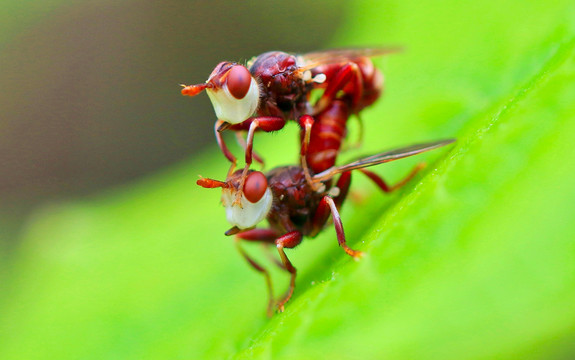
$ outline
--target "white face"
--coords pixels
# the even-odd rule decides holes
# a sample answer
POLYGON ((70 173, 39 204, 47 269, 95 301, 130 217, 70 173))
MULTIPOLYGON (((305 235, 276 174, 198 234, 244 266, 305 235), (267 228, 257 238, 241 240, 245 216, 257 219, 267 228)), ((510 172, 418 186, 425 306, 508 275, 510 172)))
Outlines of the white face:
POLYGON ((270 189, 268 187, 262 198, 257 203, 252 203, 246 199, 245 195, 242 193, 241 202, 241 206, 237 205, 233 205, 236 195, 236 191, 224 187, 222 195, 222 202, 226 210, 226 216, 228 221, 232 226, 236 226, 240 229, 250 228, 256 225, 266 217, 271 208, 273 197, 270 189))
POLYGON ((225 85, 219 89, 206 89, 208 95, 214 108, 217 118, 231 124, 237 124, 244 121, 254 114, 258 107, 259 101, 259 88, 256 81, 252 77, 249 89, 246 95, 241 99, 235 98, 229 91, 227 85, 225 85))

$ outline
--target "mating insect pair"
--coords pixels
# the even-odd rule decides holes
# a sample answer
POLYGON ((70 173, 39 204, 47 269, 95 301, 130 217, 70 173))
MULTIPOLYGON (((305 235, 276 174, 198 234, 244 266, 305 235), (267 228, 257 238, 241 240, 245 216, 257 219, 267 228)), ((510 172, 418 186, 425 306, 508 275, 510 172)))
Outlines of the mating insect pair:
POLYGON ((277 302, 277 308, 282 311, 286 302, 291 298, 295 286, 296 270, 283 250, 297 246, 304 236, 314 237, 323 229, 331 214, 340 246, 351 256, 359 257, 361 253, 347 247, 341 219, 338 212, 348 193, 353 169, 361 171, 386 192, 399 188, 413 177, 421 167, 417 167, 403 180, 394 186, 389 186, 377 175, 364 168, 433 150, 453 141, 449 140, 412 146, 374 155, 343 166, 334 166, 346 133, 348 118, 370 105, 379 97, 383 87, 383 77, 368 57, 388 53, 389 49, 364 49, 360 50, 334 50, 297 56, 279 52, 265 53, 255 58, 247 68, 240 64, 225 62, 218 64, 205 84, 184 86, 182 94, 193 96, 204 90, 208 93, 218 117, 215 127, 217 141, 223 153, 232 163, 225 181, 201 178, 197 184, 207 188, 223 188, 222 201, 226 209, 227 219, 233 226, 225 235, 236 235, 239 251, 254 268, 265 275, 269 293, 268 314, 275 305, 270 275, 267 270, 250 257, 240 246, 239 241, 257 241, 276 246, 284 269, 292 275, 287 293, 277 302), (300 165, 275 168, 266 174, 249 170, 253 158, 262 163, 263 159, 252 151, 255 130, 276 131, 284 127, 288 119, 297 119, 301 129, 300 165), (237 161, 225 144, 221 132, 227 129, 247 132, 247 142, 240 135, 237 140, 245 146, 245 168, 234 172, 237 161), (269 229, 255 229, 256 224, 265 219, 270 223, 269 229), (311 103, 311 93, 315 90, 323 91, 318 101, 311 103), (333 178, 340 175, 336 183, 333 178))
MULTIPOLYGON (((252 151, 255 131, 269 132, 281 130, 289 119, 297 120, 302 128, 302 140, 306 145, 307 159, 301 163, 309 179, 308 165, 316 174, 334 165, 347 129, 346 122, 351 114, 356 114, 377 100, 383 88, 383 75, 374 66, 369 57, 393 52, 397 49, 356 49, 334 50, 297 55, 276 51, 265 53, 252 59, 248 64, 249 69, 241 64, 230 62, 222 62, 217 65, 205 83, 187 86, 182 89, 182 95, 194 96, 205 90, 210 98, 218 119, 215 125, 216 139, 221 150, 232 164, 228 176, 235 169, 236 157, 228 150, 221 133, 227 129, 237 132, 247 131, 247 139, 238 138, 245 148, 245 164, 240 181, 240 186, 244 183, 253 158, 263 164, 263 159, 252 151), (312 93, 316 90, 324 91, 318 101, 311 102, 312 93)), ((234 201, 239 202, 240 191, 234 201)))

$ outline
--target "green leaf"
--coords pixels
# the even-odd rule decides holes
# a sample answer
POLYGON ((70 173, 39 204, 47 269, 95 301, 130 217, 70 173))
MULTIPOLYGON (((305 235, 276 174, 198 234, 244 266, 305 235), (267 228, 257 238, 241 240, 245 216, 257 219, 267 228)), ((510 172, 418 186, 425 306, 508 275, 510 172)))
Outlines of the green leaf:
MULTIPOLYGON (((198 158, 150 178, 94 197, 42 208, 29 221, 21 249, 3 275, 0 326, 0 358, 110 359, 171 358, 325 358, 348 359, 395 358, 540 358, 569 357, 575 335, 575 203, 573 141, 575 137, 575 7, 571 1, 546 2, 441 2, 354 3, 335 45, 402 44, 407 51, 382 60, 388 86, 384 98, 363 116, 367 132, 362 153, 371 153, 396 146, 455 136, 459 141, 452 147, 375 169, 395 181, 424 158, 429 169, 397 194, 385 197, 359 176, 352 187, 360 194, 343 206, 342 217, 350 245, 368 254, 357 263, 339 249, 332 228, 287 254, 299 271, 296 294, 283 314, 265 318, 265 281, 245 264, 223 232, 227 228, 217 193, 195 187, 195 174, 223 178, 228 164, 214 147, 198 158)), ((292 125, 284 133, 258 136, 255 146, 273 165, 297 159, 296 128, 292 125)), ((276 292, 287 286, 287 277, 274 273, 276 292)))

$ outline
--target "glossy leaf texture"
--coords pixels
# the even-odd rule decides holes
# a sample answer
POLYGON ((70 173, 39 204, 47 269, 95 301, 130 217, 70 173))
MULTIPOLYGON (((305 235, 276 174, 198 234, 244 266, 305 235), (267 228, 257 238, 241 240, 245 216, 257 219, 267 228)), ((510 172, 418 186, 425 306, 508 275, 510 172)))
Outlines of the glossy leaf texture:
MULTIPOLYGON (((341 213, 349 244, 368 255, 357 263, 338 248, 333 229, 287 253, 299 271, 296 293, 283 314, 265 318, 265 281, 248 267, 223 232, 227 229, 218 191, 195 187, 195 174, 218 178, 225 176, 227 163, 214 147, 198 157, 154 177, 86 199, 44 207, 31 218, 15 260, 4 268, 0 314, 0 359, 204 358, 277 359, 323 358, 346 359, 390 358, 397 359, 570 358, 575 351, 575 202, 573 141, 575 134, 575 7, 572 1, 541 2, 499 1, 395 2, 354 2, 333 46, 402 45, 406 50, 378 61, 386 76, 386 92, 379 104, 361 116, 367 131, 361 151, 345 154, 346 159, 395 147, 450 137, 459 139, 450 147, 374 169, 388 179, 397 180, 419 161, 426 160, 429 167, 409 185, 390 197, 379 193, 358 175, 351 186, 357 190, 341 213)), ((256 137, 256 148, 272 165, 297 157, 295 126, 282 133, 256 137)), ((287 288, 287 277, 275 272, 276 292, 287 288)))

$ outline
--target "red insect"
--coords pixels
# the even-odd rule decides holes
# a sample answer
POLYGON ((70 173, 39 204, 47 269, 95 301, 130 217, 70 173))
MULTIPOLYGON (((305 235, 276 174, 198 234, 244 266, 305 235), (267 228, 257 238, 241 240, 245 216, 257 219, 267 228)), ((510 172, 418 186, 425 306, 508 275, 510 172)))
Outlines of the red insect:
POLYGON ((293 248, 302 242, 303 236, 315 237, 324 227, 331 213, 339 244, 347 254, 355 258, 360 257, 362 253, 347 246, 341 219, 338 211, 347 196, 351 180, 351 171, 359 170, 369 177, 383 192, 390 192, 401 187, 411 179, 422 167, 416 166, 407 177, 390 187, 381 177, 363 168, 415 155, 450 144, 455 140, 445 140, 402 148, 370 156, 342 166, 335 167, 311 176, 311 185, 301 166, 278 167, 268 172, 266 176, 258 171, 250 171, 245 181, 239 204, 235 203, 234 199, 242 187, 241 180, 243 171, 239 170, 231 174, 225 182, 204 178, 197 181, 198 185, 207 188, 222 187, 222 202, 226 209, 227 220, 234 226, 227 231, 225 235, 236 235, 236 243, 240 252, 251 265, 265 276, 269 293, 268 314, 273 313, 274 301, 271 279, 267 270, 250 257, 240 246, 239 240, 262 242, 277 247, 283 268, 291 274, 290 286, 287 292, 277 303, 278 310, 283 311, 285 304, 291 297, 295 287, 296 270, 285 253, 284 248, 293 248), (256 229, 255 226, 266 217, 270 226, 266 229, 256 229), (337 174, 341 174, 334 187, 332 180, 337 174))
POLYGON ((215 127, 217 141, 223 153, 232 163, 229 174, 235 169, 236 158, 227 148, 221 133, 225 129, 248 132, 245 144, 245 166, 239 184, 244 182, 253 157, 263 164, 263 159, 252 151, 254 132, 259 130, 267 132, 281 130, 289 119, 298 120, 303 130, 307 128, 308 134, 302 133, 302 140, 309 143, 307 162, 302 160, 302 165, 309 179, 308 164, 314 172, 320 172, 334 165, 342 140, 346 133, 346 122, 351 114, 357 114, 378 99, 383 87, 383 77, 369 58, 397 51, 393 49, 374 48, 370 49, 350 49, 323 51, 299 55, 295 55, 277 51, 265 53, 254 58, 248 64, 248 68, 235 62, 220 62, 204 84, 184 86, 182 95, 194 96, 206 89, 218 118, 215 127), (310 101, 311 91, 322 88, 323 94, 314 104, 310 101), (316 115, 321 125, 313 126, 316 115))

